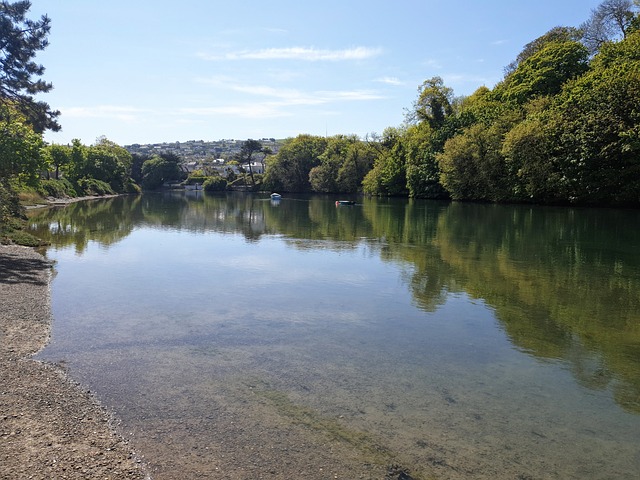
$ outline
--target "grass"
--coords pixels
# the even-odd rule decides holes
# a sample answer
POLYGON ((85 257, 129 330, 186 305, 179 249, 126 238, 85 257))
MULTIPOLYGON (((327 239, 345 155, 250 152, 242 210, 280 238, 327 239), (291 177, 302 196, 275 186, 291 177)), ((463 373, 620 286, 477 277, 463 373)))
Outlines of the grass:
POLYGON ((26 231, 26 221, 12 217, 0 219, 0 244, 14 244, 32 247, 37 247, 47 245, 42 240, 32 235, 26 231))
POLYGON ((39 205, 46 204, 46 200, 37 192, 31 189, 21 190, 18 194, 19 200, 21 205, 25 206, 32 205, 39 205))

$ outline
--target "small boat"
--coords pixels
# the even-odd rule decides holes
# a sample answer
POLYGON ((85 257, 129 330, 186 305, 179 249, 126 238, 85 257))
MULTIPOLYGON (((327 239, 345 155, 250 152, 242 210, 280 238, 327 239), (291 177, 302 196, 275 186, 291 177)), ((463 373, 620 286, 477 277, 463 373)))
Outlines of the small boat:
POLYGON ((280 194, 276 193, 272 193, 270 196, 272 200, 278 200, 282 198, 280 194))
POLYGON ((339 200, 335 202, 336 206, 343 205, 355 205, 356 203, 355 201, 349 200, 339 200))

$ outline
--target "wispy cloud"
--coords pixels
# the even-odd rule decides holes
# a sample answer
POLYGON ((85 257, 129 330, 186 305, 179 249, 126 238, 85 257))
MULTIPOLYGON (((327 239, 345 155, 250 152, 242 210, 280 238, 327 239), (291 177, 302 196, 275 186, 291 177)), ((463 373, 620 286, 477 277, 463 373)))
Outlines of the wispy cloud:
POLYGON ((181 115, 214 116, 232 116, 244 118, 273 118, 291 116, 292 113, 285 111, 277 103, 251 103, 249 104, 229 105, 225 106, 209 107, 181 108, 177 113, 181 115))
POLYGON ((434 59, 428 59, 423 62, 422 62, 425 67, 429 68, 438 69, 438 70, 443 68, 443 67, 442 63, 438 60, 434 59))
POLYGON ((307 92, 291 88, 279 88, 263 85, 257 85, 243 84, 235 80, 231 77, 223 76, 215 76, 213 77, 196 79, 200 83, 206 83, 221 88, 236 92, 257 96, 268 97, 276 101, 281 105, 310 105, 323 104, 341 101, 351 101, 374 100, 385 98, 380 93, 374 90, 361 89, 347 90, 327 90, 307 92))
POLYGON ((128 106, 104 105, 97 105, 99 106, 81 107, 75 107, 61 108, 61 113, 63 117, 84 118, 106 118, 115 119, 123 122, 132 123, 136 121, 141 115, 147 112, 146 110, 128 106))
POLYGON ((376 82, 385 84, 389 85, 398 86, 404 85, 404 81, 403 83, 399 78, 395 77, 385 76, 386 77, 382 77, 375 79, 376 82))
POLYGON ((309 47, 289 47, 287 48, 273 48, 257 50, 247 50, 215 54, 200 53, 198 56, 203 59, 212 61, 231 60, 290 60, 313 61, 339 61, 362 60, 378 56, 382 53, 382 49, 378 48, 362 47, 356 47, 336 50, 320 49, 309 47))
POLYGON ((307 92, 296 89, 284 88, 276 88, 264 85, 254 85, 238 83, 229 77, 219 76, 206 79, 198 79, 202 83, 208 83, 217 87, 241 94, 258 97, 256 101, 227 105, 181 109, 182 113, 201 115, 230 115, 248 118, 272 118, 293 115, 292 107, 310 107, 328 105, 333 105, 346 102, 379 100, 384 98, 380 93, 374 90, 357 89, 351 90, 320 90, 307 92))

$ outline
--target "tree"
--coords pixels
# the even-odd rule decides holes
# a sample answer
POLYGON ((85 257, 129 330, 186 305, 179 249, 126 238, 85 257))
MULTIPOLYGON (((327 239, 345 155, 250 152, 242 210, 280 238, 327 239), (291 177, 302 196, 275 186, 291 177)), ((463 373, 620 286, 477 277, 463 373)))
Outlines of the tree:
POLYGON ((640 198, 640 31, 629 35, 620 42, 608 42, 592 60, 589 72, 567 85, 556 101, 552 112, 557 119, 553 124, 553 143, 554 161, 560 168, 567 200, 578 203, 639 205, 640 198))
POLYGON ((405 145, 406 159, 406 172, 407 188, 410 196, 416 198, 444 198, 448 195, 440 183, 440 170, 436 160, 436 155, 441 149, 439 143, 438 132, 431 129, 426 123, 409 127, 405 133, 402 140, 405 145))
POLYGON ((327 144, 323 152, 319 158, 320 164, 310 170, 309 178, 313 191, 326 193, 335 192, 346 192, 338 182, 338 176, 347 159, 350 146, 359 141, 356 136, 351 136, 337 135, 327 139, 327 144))
POLYGON ((59 174, 61 167, 65 167, 70 164, 71 160, 71 150, 69 146, 62 145, 56 144, 52 144, 46 147, 45 152, 51 165, 55 168, 55 180, 59 179, 59 174))
POLYGON ((508 168, 502 153, 502 141, 507 131, 513 126, 514 120, 510 114, 488 126, 480 124, 473 125, 462 133, 447 140, 443 153, 436 155, 441 171, 441 182, 453 199, 460 200, 505 201, 512 201, 516 199, 513 190, 516 181, 512 170, 508 168))
POLYGON ((7 179, 16 176, 31 183, 37 180, 40 170, 44 168, 44 164, 41 152, 43 145, 42 136, 34 131, 32 127, 28 125, 23 116, 19 114, 7 112, 8 108, 0 105, 0 112, 6 113, 0 116, 0 179, 7 179))
POLYGON ((252 166, 252 161, 254 153, 262 152, 263 148, 261 143, 257 140, 249 139, 242 144, 239 154, 238 153, 239 162, 242 166, 245 162, 248 164, 252 185, 255 185, 255 181, 252 166))
POLYGON ((424 81, 422 85, 418 88, 418 99, 414 102, 413 111, 409 113, 408 118, 409 122, 422 121, 427 121, 432 128, 436 129, 440 127, 444 124, 445 118, 453 113, 452 101, 453 97, 453 90, 445 86, 441 77, 434 77, 424 81))
POLYGON ((376 158, 372 169, 368 172, 363 181, 363 186, 365 193, 376 195, 403 195, 407 194, 406 160, 406 156, 402 140, 405 133, 405 129, 391 128, 387 128, 383 133, 383 139, 381 143, 384 147, 378 154, 376 158))
POLYGON ((597 53, 603 44, 617 38, 625 38, 636 17, 637 5, 631 0, 604 0, 598 7, 592 10, 590 18, 586 22, 582 24, 581 29, 583 33, 583 42, 592 54, 597 53))
POLYGON ((356 193, 362 190, 362 183, 366 175, 373 167, 377 153, 371 143, 366 143, 359 140, 350 144, 348 148, 342 165, 338 171, 337 179, 338 189, 346 193, 356 193))
POLYGON ((68 173, 71 180, 76 181, 82 177, 86 167, 87 159, 87 155, 86 148, 79 139, 73 139, 71 145, 70 160, 68 169, 68 173))
POLYGON ((582 37, 582 31, 572 27, 565 27, 559 26, 553 28, 541 36, 525 45, 523 49, 518 55, 515 60, 508 65, 505 69, 505 77, 507 77, 517 69, 520 64, 541 50, 550 43, 555 42, 580 41, 582 37))
POLYGON ((34 96, 40 93, 46 93, 52 89, 52 84, 37 78, 42 76, 45 70, 43 66, 36 63, 33 59, 37 52, 44 49, 48 44, 47 36, 50 30, 50 20, 46 15, 35 21, 27 18, 26 15, 31 6, 31 1, 18 1, 13 3, 3 0, 0 4, 0 103, 12 105, 22 113, 38 134, 48 129, 56 131, 61 128, 56 119, 59 115, 59 111, 52 111, 47 103, 35 100, 34 96))
POLYGON ((175 160, 176 158, 166 156, 154 155, 152 158, 144 162, 142 166, 142 184, 145 189, 153 190, 159 187, 165 182, 173 180, 177 180, 181 178, 183 173, 178 164, 175 160))
POLYGON ((546 121, 549 118, 532 117, 518 124, 506 134, 502 146, 502 152, 509 169, 514 172, 517 184, 513 186, 518 199, 533 201, 539 203, 557 202, 562 201, 561 188, 561 175, 552 160, 549 149, 550 137, 546 121))
POLYGON ((277 154, 270 159, 264 179, 264 183, 267 188, 289 192, 307 192, 311 191, 309 176, 311 169, 320 164, 320 157, 328 144, 326 138, 303 134, 286 141, 277 154))
POLYGON ((211 193, 215 193, 224 192, 227 187, 227 180, 218 174, 216 175, 207 177, 203 184, 203 189, 207 192, 211 193))
POLYGON ((264 173, 266 169, 265 166, 265 162, 267 157, 271 155, 273 155, 273 151, 270 147, 266 146, 260 150, 260 152, 263 156, 260 160, 262 168, 262 172, 264 173))
POLYGON ((554 41, 546 44, 536 52, 521 62, 513 73, 507 76, 504 81, 494 89, 494 94, 504 100, 522 104, 538 96, 555 95, 561 91, 563 85, 569 80, 577 77, 588 70, 588 51, 581 43, 571 40, 567 41, 554 41))

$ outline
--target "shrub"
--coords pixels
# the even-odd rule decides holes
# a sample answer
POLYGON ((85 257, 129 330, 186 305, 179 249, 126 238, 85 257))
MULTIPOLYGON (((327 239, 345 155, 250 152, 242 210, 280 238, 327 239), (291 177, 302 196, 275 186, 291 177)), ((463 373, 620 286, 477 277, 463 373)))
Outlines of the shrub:
POLYGON ((184 184, 189 185, 199 184, 203 184, 209 177, 205 176, 204 174, 200 174, 200 172, 195 172, 191 174, 190 174, 186 180, 185 179, 184 184))
POLYGON ((109 184, 103 181, 90 178, 83 178, 77 181, 78 186, 84 195, 95 195, 99 196, 104 195, 115 194, 115 193, 109 184))
POLYGON ((20 216, 21 210, 18 197, 14 190, 6 179, 0 178, 0 222, 7 221, 11 217, 20 216))
POLYGON ((207 192, 224 192, 227 188, 227 181, 223 178, 219 176, 215 177, 209 177, 204 181, 203 185, 203 189, 207 192))
POLYGON ((66 179, 52 180, 41 180, 39 189, 38 190, 41 195, 57 198, 74 197, 78 196, 74 186, 66 179))
POLYGON ((140 186, 133 181, 133 180, 129 178, 125 183, 124 182, 123 189, 124 193, 132 194, 136 194, 141 193, 142 190, 140 186))

